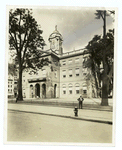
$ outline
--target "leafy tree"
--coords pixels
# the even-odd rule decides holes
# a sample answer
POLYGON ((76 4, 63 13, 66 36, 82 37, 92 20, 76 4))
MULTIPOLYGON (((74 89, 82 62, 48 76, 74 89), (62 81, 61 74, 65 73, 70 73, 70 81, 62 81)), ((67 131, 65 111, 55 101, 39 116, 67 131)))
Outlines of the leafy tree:
POLYGON ((8 74, 13 76, 17 75, 16 74, 15 64, 11 63, 8 63, 8 74))
MULTIPOLYGON (((106 53, 107 49, 106 46, 107 42, 106 35, 106 17, 109 16, 108 12, 105 10, 97 10, 97 13, 95 13, 96 17, 96 19, 98 19, 102 18, 103 22, 103 47, 104 45, 103 50, 103 70, 102 85, 102 100, 101 105, 106 105, 107 107, 108 103, 108 88, 109 82, 107 73, 108 71, 108 65, 106 53)), ((110 13, 114 14, 116 12, 112 11, 109 10, 110 13)))
MULTIPOLYGON (((100 68, 102 56, 101 53, 102 45, 101 40, 101 36, 95 35, 91 41, 90 41, 86 47, 87 51, 88 49, 89 54, 83 63, 83 65, 85 68, 89 68, 91 71, 91 73, 94 78, 95 84, 97 91, 97 97, 100 96, 101 79, 101 72, 100 74, 101 69, 100 68)), ((91 77, 88 73, 86 77, 87 78, 89 78, 90 80, 91 77)))
POLYGON ((49 62, 47 58, 45 59, 41 59, 42 54, 43 54, 42 50, 45 45, 45 42, 42 36, 41 35, 43 31, 40 28, 35 19, 32 15, 32 10, 26 9, 11 9, 9 12, 9 44, 10 48, 8 49, 15 51, 15 64, 17 64, 19 74, 18 89, 18 100, 23 100, 22 93, 22 73, 24 69, 30 69, 30 68, 36 71, 38 68, 42 68, 44 65, 48 65, 48 61, 49 62))
MULTIPOLYGON (((100 95, 101 84, 105 76, 104 75, 103 58, 103 50, 106 46, 105 56, 106 66, 107 82, 106 80, 107 92, 107 96, 108 98, 108 93, 109 95, 113 88, 113 72, 114 50, 114 30, 109 30, 109 31, 106 35, 106 40, 100 36, 96 35, 93 38, 88 44, 86 47, 87 50, 89 54, 87 58, 83 63, 83 66, 86 68, 90 68, 92 74, 94 78, 96 88, 98 93, 97 92, 97 96, 101 96, 100 95)), ((102 86, 103 88, 103 83, 102 86)), ((89 75, 88 76, 89 78, 89 75)))
POLYGON ((114 28, 113 30, 109 30, 109 31, 106 35, 106 40, 105 44, 106 48, 106 57, 105 57, 107 64, 106 62, 107 66, 107 70, 108 84, 108 95, 112 92, 113 88, 113 72, 114 58, 114 28))

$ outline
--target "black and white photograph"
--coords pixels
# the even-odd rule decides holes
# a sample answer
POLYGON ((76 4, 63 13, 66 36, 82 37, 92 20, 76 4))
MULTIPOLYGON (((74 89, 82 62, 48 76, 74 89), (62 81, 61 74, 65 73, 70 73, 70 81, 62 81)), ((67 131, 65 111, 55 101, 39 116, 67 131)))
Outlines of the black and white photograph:
POLYGON ((87 144, 105 146, 114 146, 115 141, 115 120, 116 100, 115 96, 116 92, 115 64, 116 58, 116 41, 117 9, 104 7, 58 6, 7 6, 7 19, 6 24, 7 28, 6 33, 6 57, 7 63, 6 70, 7 74, 6 79, 6 116, 4 136, 5 143, 15 143, 46 144, 61 145, 59 144, 76 145, 85 145, 87 144))

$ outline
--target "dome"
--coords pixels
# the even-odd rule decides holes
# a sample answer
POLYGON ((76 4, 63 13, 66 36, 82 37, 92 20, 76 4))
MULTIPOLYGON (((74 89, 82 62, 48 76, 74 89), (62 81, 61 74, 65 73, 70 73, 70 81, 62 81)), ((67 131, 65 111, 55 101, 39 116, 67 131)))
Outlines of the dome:
POLYGON ((63 41, 63 37, 62 36, 57 29, 57 24, 55 27, 55 31, 53 31, 53 32, 49 37, 49 42, 51 38, 52 39, 56 37, 59 37, 60 40, 63 41))

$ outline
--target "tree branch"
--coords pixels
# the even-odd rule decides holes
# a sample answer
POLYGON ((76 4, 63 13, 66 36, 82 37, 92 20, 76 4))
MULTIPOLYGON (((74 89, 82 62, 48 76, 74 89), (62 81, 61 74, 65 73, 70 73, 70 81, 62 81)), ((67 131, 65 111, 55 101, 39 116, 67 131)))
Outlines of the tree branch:
POLYGON ((18 54, 18 48, 15 40, 11 32, 10 33, 10 29, 9 32, 11 36, 12 37, 14 42, 14 46, 18 54))
MULTIPOLYGON (((28 20, 27 23, 25 34, 23 42, 21 48, 22 49, 26 40, 28 28, 29 26, 28 20)), ((28 15, 29 17, 29 13, 28 11, 28 15)), ((27 19, 28 19, 28 18, 27 17, 27 19)))
POLYGON ((19 33, 20 45, 20 50, 21 48, 21 33, 20 29, 21 19, 21 14, 20 12, 20 16, 19 25, 19 33))
POLYGON ((100 11, 100 15, 104 21, 104 18, 101 12, 100 11))
POLYGON ((22 63, 23 65, 25 55, 27 50, 28 42, 29 44, 29 39, 31 32, 31 30, 27 38, 28 39, 26 44, 25 48, 22 59, 22 63))

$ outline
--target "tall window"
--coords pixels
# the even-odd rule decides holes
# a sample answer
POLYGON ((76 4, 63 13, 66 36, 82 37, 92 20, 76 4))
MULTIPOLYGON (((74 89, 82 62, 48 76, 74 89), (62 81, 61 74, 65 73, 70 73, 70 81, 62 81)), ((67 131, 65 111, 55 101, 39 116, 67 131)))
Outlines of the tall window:
POLYGON ((12 89, 8 89, 8 92, 11 93, 12 93, 12 89))
POLYGON ((72 64, 72 60, 69 60, 68 63, 71 64, 72 64))
POLYGON ((79 63, 79 58, 76 58, 75 61, 75 63, 79 63))
POLYGON ((83 94, 87 94, 87 87, 83 87, 83 94))
POLYGON ((63 70, 62 72, 63 78, 66 78, 66 70, 63 70))
POLYGON ((79 76, 79 68, 76 68, 75 71, 76 76, 79 76))
POLYGON ((87 76, 87 68, 84 68, 82 69, 84 77, 86 74, 87 76))
POLYGON ((66 65, 66 61, 62 61, 62 65, 66 65))
POLYGON ((78 82, 75 86, 76 95, 77 94, 79 94, 79 89, 80 87, 78 82))
POLYGON ((83 90, 83 94, 87 94, 87 90, 83 90))
POLYGON ((17 81, 14 81, 14 84, 17 84, 17 81))
POLYGON ((8 81, 8 92, 11 93, 12 93, 12 81, 8 81))
POLYGON ((66 85, 64 83, 62 89, 63 87, 63 94, 66 94, 66 85))
POLYGON ((72 84, 69 84, 69 94, 72 94, 72 84))
POLYGON ((69 69, 69 77, 72 77, 72 69, 69 69))

